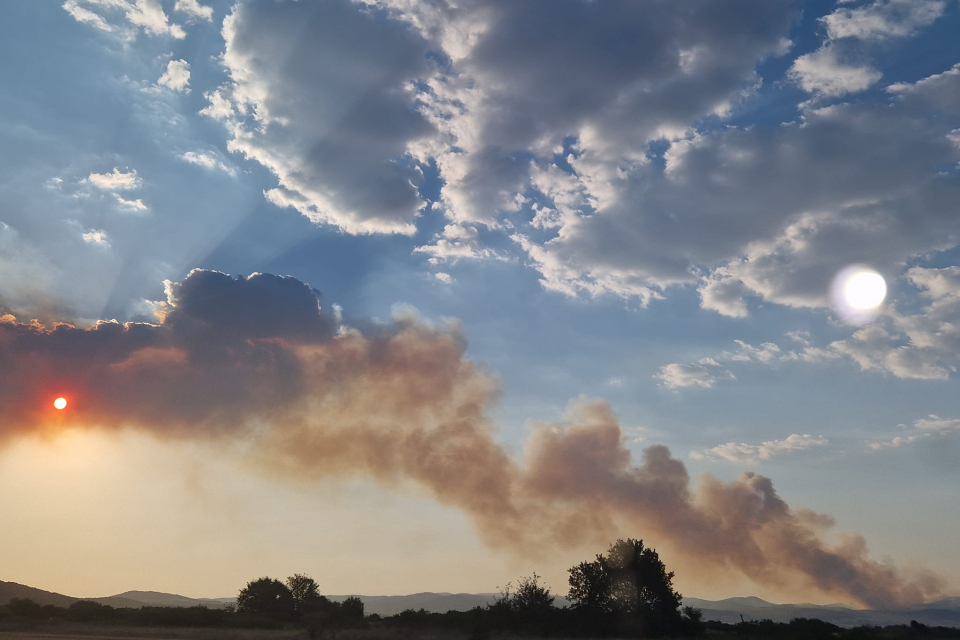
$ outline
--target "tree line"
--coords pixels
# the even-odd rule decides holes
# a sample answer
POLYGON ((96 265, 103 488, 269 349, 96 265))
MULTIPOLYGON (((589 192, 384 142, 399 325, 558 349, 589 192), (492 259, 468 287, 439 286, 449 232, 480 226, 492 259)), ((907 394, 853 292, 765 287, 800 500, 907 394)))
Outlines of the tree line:
POLYGON ((674 572, 668 572, 654 549, 645 546, 641 539, 617 540, 607 552, 569 569, 569 606, 555 607, 555 597, 535 573, 503 588, 491 604, 468 611, 449 611, 445 614, 408 610, 392 616, 365 615, 363 602, 355 596, 338 603, 321 595, 316 580, 297 573, 283 581, 267 577, 255 579, 240 590, 235 605, 224 609, 159 607, 118 609, 92 601, 76 601, 67 608, 40 605, 28 599, 14 599, 0 608, 0 630, 10 627, 3 622, 63 621, 136 626, 303 628, 312 640, 347 628, 378 627, 407 637, 412 630, 432 629, 445 630, 478 640, 500 633, 521 636, 607 637, 626 638, 700 636, 707 633, 715 637, 805 639, 867 640, 873 638, 960 638, 960 630, 926 626, 915 622, 908 626, 843 628, 817 620, 796 619, 788 623, 753 621, 734 625, 703 621, 700 610, 682 606, 682 597, 673 587, 674 572))

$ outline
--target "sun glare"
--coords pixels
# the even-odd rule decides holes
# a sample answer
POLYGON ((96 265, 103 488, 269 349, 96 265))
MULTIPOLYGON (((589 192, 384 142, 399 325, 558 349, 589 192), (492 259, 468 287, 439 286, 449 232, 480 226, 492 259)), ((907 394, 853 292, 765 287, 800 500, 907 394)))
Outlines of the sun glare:
POLYGON ((62 397, 59 397, 54 400, 53 405, 57 410, 62 410, 66 408, 67 402, 66 398, 62 397))
POLYGON ((887 286, 883 276, 873 269, 860 265, 853 265, 841 270, 834 278, 831 288, 831 300, 835 309, 844 320, 852 324, 860 325, 865 324, 873 320, 879 315, 880 309, 887 295, 887 286))
POLYGON ((848 279, 844 288, 844 296, 848 304, 855 309, 867 310, 876 308, 882 303, 886 295, 886 282, 879 273, 872 271, 862 271, 855 274, 848 279))

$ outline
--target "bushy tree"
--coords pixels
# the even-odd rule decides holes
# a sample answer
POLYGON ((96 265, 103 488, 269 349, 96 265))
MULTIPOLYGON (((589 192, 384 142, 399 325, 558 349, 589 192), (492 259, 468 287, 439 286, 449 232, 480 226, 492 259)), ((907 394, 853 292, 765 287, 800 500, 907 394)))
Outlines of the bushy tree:
POLYGON ((519 580, 516 590, 512 597, 512 607, 519 612, 539 615, 552 609, 555 598, 551 594, 549 588, 540 583, 541 577, 534 573, 529 577, 524 577, 519 580))
POLYGON ((265 577, 249 582, 239 593, 237 599, 237 612, 246 612, 258 614, 279 621, 290 620, 296 615, 296 607, 293 596, 289 588, 283 583, 275 579, 265 577))
POLYGON ((318 585, 315 580, 308 576, 301 574, 295 574, 287 578, 286 585, 290 591, 293 598, 295 609, 298 615, 315 612, 320 608, 322 596, 320 595, 318 585))
POLYGON ((570 569, 570 586, 569 597, 575 607, 600 618, 614 618, 620 631, 640 635, 657 635, 677 633, 681 628, 681 596, 672 587, 673 572, 668 572, 654 549, 645 547, 642 540, 619 540, 611 546, 606 555, 597 555, 595 562, 584 562, 570 569))
POLYGON ((41 617, 42 613, 42 606, 29 598, 12 598, 7 605, 7 609, 12 616, 31 618, 41 617))

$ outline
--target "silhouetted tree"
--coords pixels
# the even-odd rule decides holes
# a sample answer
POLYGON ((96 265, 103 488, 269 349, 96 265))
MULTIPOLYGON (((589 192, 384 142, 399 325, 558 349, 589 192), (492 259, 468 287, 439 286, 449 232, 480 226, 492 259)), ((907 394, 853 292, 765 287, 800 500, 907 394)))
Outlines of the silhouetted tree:
POLYGON ((574 603, 574 607, 600 619, 612 616, 621 632, 639 635, 659 635, 676 633, 681 630, 680 595, 672 587, 673 572, 668 572, 654 549, 645 547, 642 540, 619 540, 610 547, 606 556, 597 555, 595 562, 584 562, 570 569, 570 586, 569 597, 574 603))
POLYGON ((293 598, 295 609, 298 615, 314 612, 318 610, 322 597, 319 593, 319 587, 315 580, 303 574, 295 574, 287 578, 286 585, 290 591, 293 598))
POLYGON ((360 598, 352 596, 345 599, 340 605, 340 615, 344 624, 349 625, 353 625, 362 623, 364 619, 364 603, 360 598))
POLYGON ((237 599, 237 611, 257 614, 277 620, 290 620, 295 616, 296 610, 293 596, 289 588, 278 580, 265 577, 248 583, 239 593, 237 599))
POLYGON ((8 612, 13 616, 29 618, 34 618, 41 617, 42 613, 42 606, 29 598, 12 598, 7 605, 8 612))
POLYGON ((524 612, 536 615, 540 615, 551 610, 555 599, 550 593, 549 588, 540 583, 541 577, 534 573, 529 577, 524 577, 519 580, 516 591, 512 597, 513 608, 519 612, 524 612))

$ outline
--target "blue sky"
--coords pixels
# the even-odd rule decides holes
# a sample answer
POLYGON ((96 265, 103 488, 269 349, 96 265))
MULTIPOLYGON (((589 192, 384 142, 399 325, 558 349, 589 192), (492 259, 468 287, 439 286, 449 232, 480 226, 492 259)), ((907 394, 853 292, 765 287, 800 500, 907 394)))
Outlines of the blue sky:
MULTIPOLYGON (((686 12, 669 2, 526 2, 418 0, 230 0, 70 0, 58 3, 4 3, 0 11, 0 117, 0 311, 24 322, 151 321, 166 282, 183 282, 193 269, 289 275, 320 290, 323 309, 340 306, 347 325, 419 314, 422 323, 462 322, 467 357, 500 381, 500 398, 488 408, 504 446, 521 453, 534 423, 560 421, 568 404, 583 396, 609 401, 636 459, 647 445, 664 444, 690 471, 732 480, 746 469, 771 477, 786 502, 834 515, 837 530, 864 534, 872 557, 937 568, 955 592, 960 559, 955 547, 960 419, 955 367, 960 360, 960 96, 960 6, 953 0, 705 2, 686 12), (887 279, 887 300, 869 324, 849 325, 829 301, 830 278, 850 264, 867 265, 887 279)), ((438 570, 419 579, 329 584, 333 591, 493 590, 492 571, 470 582, 438 570)), ((806 586, 777 588, 686 577, 691 595, 824 596, 806 586)), ((86 588, 74 577, 59 585, 54 570, 23 563, 7 578, 66 591, 86 588)), ((224 595, 237 576, 215 572, 198 595, 224 595)), ((409 507, 429 523, 452 517, 426 500, 409 507)), ((460 551, 480 564, 484 546, 472 539, 460 551)), ((173 590, 190 591, 157 568, 155 580, 173 590)), ((119 576, 106 576, 93 589, 125 589, 119 576)), ((546 574, 562 592, 563 566, 546 567, 546 574)), ((384 508, 383 495, 367 487, 363 499, 384 508)), ((267 483, 256 489, 263 498, 286 490, 267 483)), ((506 581, 520 565, 498 565, 506 581)), ((430 545, 457 547, 456 536, 430 545)))

